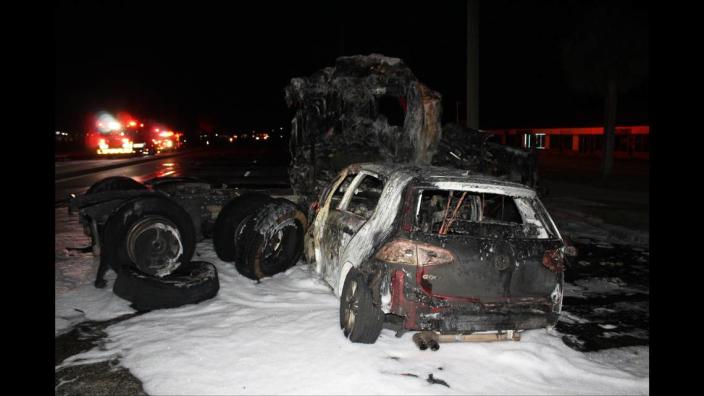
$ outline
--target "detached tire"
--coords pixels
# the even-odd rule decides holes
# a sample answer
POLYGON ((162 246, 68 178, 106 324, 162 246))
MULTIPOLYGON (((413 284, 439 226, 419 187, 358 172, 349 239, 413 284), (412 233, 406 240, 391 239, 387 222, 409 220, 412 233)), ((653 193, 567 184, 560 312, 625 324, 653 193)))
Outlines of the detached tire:
POLYGON ((216 268, 213 264, 200 261, 194 261, 187 271, 181 270, 163 278, 157 278, 146 275, 132 268, 127 268, 119 274, 113 287, 113 292, 118 296, 131 302, 131 306, 138 311, 144 311, 167 308, 174 308, 184 305, 197 303, 215 297, 219 290, 219 281, 216 268))
POLYGON ((229 262, 236 261, 241 257, 241 245, 245 231, 249 220, 254 217, 259 209, 267 203, 273 201, 272 197, 262 194, 250 193, 252 194, 245 194, 235 198, 225 205, 219 214, 213 227, 213 244, 217 255, 221 260, 229 262))
POLYGON ((113 176, 101 180, 93 184, 86 192, 86 194, 93 194, 106 191, 135 190, 144 190, 148 188, 145 185, 131 178, 123 176, 113 176))
POLYGON ((257 212, 256 216, 251 219, 244 233, 242 258, 235 261, 236 267, 241 274, 251 279, 257 280, 283 272, 297 263, 303 252, 303 244, 307 221, 305 213, 292 202, 285 199, 277 199, 268 203, 257 212))
POLYGON ((344 336, 354 343, 358 343, 373 344, 378 338, 383 327, 384 315, 380 308, 374 304, 372 292, 362 274, 353 268, 349 272, 345 280, 340 301, 340 323, 344 336))
POLYGON ((151 196, 134 198, 125 202, 107 221, 102 237, 101 261, 105 260, 116 273, 129 269, 136 269, 149 276, 164 277, 183 267, 188 267, 195 249, 195 228, 190 216, 181 206, 164 197, 151 196))

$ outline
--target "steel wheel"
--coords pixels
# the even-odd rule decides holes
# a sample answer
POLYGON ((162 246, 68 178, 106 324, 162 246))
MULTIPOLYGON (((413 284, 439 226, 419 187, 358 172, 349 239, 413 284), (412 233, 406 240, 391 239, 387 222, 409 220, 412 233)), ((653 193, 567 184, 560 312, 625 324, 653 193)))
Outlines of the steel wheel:
POLYGON ((358 285, 356 280, 352 280, 350 284, 350 292, 344 296, 345 301, 344 318, 344 326, 345 334, 347 337, 354 327, 355 321, 359 311, 359 300, 357 296, 357 287, 358 285))
POLYGON ((183 247, 180 234, 176 225, 167 218, 160 216, 146 216, 134 224, 127 232, 126 244, 128 255, 140 271, 146 274, 161 277, 170 274, 181 264, 178 259, 183 253, 183 247))
POLYGON ((352 267, 346 278, 341 296, 340 307, 340 325, 343 330, 344 336, 352 342, 359 343, 374 343, 380 334, 383 324, 384 318, 384 314, 378 304, 375 304, 373 294, 364 276, 352 267))

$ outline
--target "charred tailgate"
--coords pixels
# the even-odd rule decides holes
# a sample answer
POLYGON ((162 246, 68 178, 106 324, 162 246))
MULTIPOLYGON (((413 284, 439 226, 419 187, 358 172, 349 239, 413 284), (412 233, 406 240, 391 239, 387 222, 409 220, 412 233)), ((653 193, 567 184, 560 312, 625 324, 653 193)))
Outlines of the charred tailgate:
POLYGON ((560 240, 536 239, 503 239, 481 238, 463 235, 422 235, 419 241, 446 250, 452 259, 440 260, 418 253, 417 282, 423 291, 436 297, 487 303, 511 300, 542 298, 548 299, 560 280, 560 274, 551 271, 542 264, 545 252, 559 248, 561 244, 560 240))

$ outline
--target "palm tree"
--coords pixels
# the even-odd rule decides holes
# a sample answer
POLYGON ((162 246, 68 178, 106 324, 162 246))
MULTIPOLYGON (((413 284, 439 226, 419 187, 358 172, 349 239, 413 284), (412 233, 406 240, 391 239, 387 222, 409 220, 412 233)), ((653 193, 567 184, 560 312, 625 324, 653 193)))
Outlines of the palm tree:
POLYGON ((600 95, 604 100, 604 135, 602 175, 605 181, 612 171, 618 94, 626 92, 643 82, 648 77, 648 48, 647 7, 630 1, 597 1, 587 2, 581 1, 573 3, 573 10, 578 12, 577 22, 570 37, 563 42, 562 57, 568 83, 573 90, 600 95))

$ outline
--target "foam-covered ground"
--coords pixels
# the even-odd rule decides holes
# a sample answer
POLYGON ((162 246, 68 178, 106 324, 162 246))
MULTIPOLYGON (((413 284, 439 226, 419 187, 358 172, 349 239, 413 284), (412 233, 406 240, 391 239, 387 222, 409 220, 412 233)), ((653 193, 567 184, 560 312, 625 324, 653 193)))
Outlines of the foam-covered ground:
MULTIPOLYGON (((232 265, 218 260, 209 240, 198 244, 196 258, 214 263, 218 268, 221 287, 216 298, 194 305, 150 312, 106 327, 107 338, 95 349, 69 357, 58 367, 117 359, 139 379, 148 394, 552 394, 649 394, 649 350, 647 345, 583 352, 568 347, 558 331, 535 330, 524 332, 520 342, 479 343, 442 343, 439 352, 421 351, 411 341, 411 332, 398 339, 390 330, 384 330, 376 343, 371 345, 353 344, 344 338, 339 328, 338 302, 327 285, 312 274, 308 266, 302 264, 258 284, 239 275, 232 265), (444 381, 448 386, 428 380, 431 375, 433 379, 444 381)), ((114 274, 108 273, 108 288, 98 290, 92 284, 97 265, 91 254, 65 251, 63 247, 87 244, 74 217, 66 215, 65 208, 56 210, 56 330, 59 335, 81 320, 102 320, 133 312, 128 303, 111 293, 114 274)), ((612 279, 574 284, 570 287, 584 296, 593 285, 601 291, 609 289, 612 279)), ((580 315, 571 313, 566 306, 565 320, 580 321, 580 315)))

